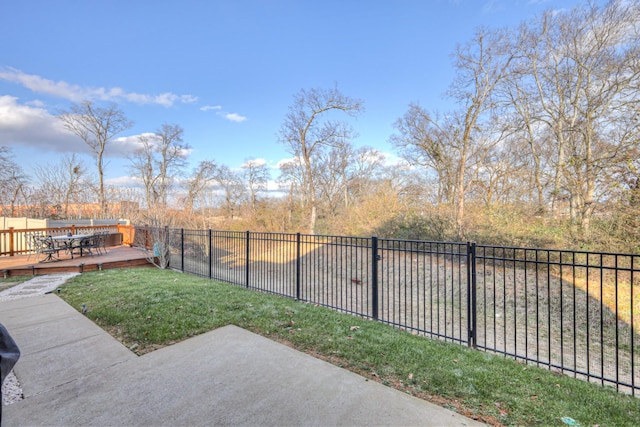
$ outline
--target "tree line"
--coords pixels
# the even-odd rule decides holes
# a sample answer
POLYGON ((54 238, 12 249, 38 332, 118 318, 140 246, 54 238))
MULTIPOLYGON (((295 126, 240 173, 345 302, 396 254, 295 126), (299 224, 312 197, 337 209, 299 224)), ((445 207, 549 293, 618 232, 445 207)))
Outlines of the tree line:
POLYGON ((88 195, 89 170, 71 154, 57 167, 35 172, 41 187, 28 187, 6 148, 0 150, 0 177, 5 208, 31 196, 62 205, 96 197, 103 213, 109 200, 142 200, 144 220, 201 227, 366 235, 379 234, 387 237, 469 239, 499 244, 569 245, 575 247, 638 250, 637 218, 640 211, 639 185, 640 5, 638 1, 614 0, 600 6, 592 2, 561 13, 550 10, 516 27, 478 29, 470 40, 458 45, 452 56, 455 73, 445 94, 453 109, 441 111, 412 102, 396 121, 388 142, 403 162, 389 165, 382 151, 355 145, 357 133, 350 119, 364 113, 364 102, 333 88, 303 89, 295 95, 277 135, 293 158, 280 166, 277 198, 269 194, 270 171, 266 164, 249 158, 238 170, 212 159, 202 160, 192 171, 186 171, 190 147, 183 140, 183 128, 174 124, 164 124, 155 132, 139 136, 138 149, 129 157, 131 174, 140 182, 139 190, 104 188, 104 147, 132 125, 114 105, 102 108, 87 101, 58 116, 65 126, 92 148, 98 180, 88 195), (47 182, 66 183, 45 189, 47 182), (58 174, 55 181, 43 175, 58 174))

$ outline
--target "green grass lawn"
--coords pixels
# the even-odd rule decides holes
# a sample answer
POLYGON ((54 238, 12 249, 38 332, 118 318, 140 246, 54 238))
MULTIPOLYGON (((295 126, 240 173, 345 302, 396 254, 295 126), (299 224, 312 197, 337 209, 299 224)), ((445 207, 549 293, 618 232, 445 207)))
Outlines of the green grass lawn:
POLYGON ((423 338, 374 321, 367 320, 312 305, 171 271, 154 269, 130 269, 85 273, 70 280, 62 288, 61 297, 79 311, 84 303, 89 311, 86 315, 138 354, 143 354, 219 327, 232 324, 280 342, 382 383, 494 425, 565 425, 562 417, 569 417, 583 426, 640 426, 640 399, 617 393, 613 390, 464 347, 423 338))

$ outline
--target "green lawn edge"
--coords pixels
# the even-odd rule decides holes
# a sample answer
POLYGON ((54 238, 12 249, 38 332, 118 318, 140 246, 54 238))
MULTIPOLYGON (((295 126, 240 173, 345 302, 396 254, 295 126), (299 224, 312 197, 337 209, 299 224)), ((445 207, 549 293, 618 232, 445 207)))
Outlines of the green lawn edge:
POLYGON ((137 354, 142 354, 227 325, 235 325, 292 347, 387 385, 493 425, 565 425, 562 419, 570 418, 583 426, 640 426, 640 399, 619 393, 609 387, 603 387, 498 356, 458 345, 416 336, 384 324, 283 297, 276 296, 169 270, 151 269, 126 269, 85 273, 69 280, 58 295, 79 311, 83 305, 88 309, 87 316, 137 354))

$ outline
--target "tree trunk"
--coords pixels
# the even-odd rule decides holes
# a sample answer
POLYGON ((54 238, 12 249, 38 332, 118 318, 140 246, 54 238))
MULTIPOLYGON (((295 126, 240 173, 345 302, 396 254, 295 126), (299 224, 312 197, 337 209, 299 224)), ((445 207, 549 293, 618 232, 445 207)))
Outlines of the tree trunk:
POLYGON ((97 166, 99 178, 99 204, 100 214, 102 218, 106 218, 106 205, 104 189, 104 174, 102 162, 102 158, 100 157, 97 163, 97 166))

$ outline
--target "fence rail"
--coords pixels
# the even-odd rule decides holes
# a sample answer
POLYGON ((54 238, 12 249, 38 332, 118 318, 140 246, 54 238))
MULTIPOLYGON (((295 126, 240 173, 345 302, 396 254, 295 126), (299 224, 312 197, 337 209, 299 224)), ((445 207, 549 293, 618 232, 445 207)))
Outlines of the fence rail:
MULTIPOLYGON (((640 255, 583 252, 545 249, 487 246, 470 243, 411 241, 389 239, 274 233, 170 229, 170 266, 182 271, 324 306, 387 323, 427 337, 458 343, 602 384, 636 396, 640 390, 640 336, 640 255)), ((149 229, 136 229, 136 237, 149 241, 149 229)))

